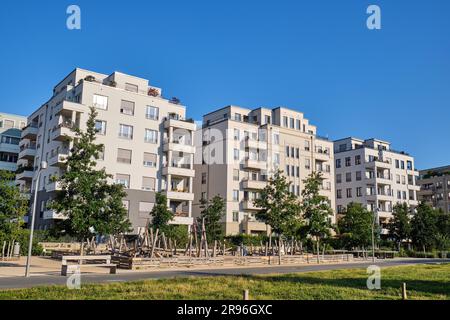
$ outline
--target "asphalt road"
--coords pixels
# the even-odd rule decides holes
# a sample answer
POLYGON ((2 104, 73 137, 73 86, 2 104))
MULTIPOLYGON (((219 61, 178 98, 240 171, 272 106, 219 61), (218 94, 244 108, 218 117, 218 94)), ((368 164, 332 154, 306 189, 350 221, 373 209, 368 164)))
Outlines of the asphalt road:
MULTIPOLYGON (((333 264, 311 265, 285 266, 244 267, 234 268, 214 268, 198 270, 163 270, 147 272, 140 271, 136 272, 123 271, 117 275, 103 274, 81 274, 81 284, 92 283, 106 283, 136 281, 150 279, 155 279, 181 277, 227 276, 240 275, 282 274, 291 273, 298 273, 318 271, 360 268, 364 268, 374 263, 370 262, 362 262, 333 264)), ((0 289, 27 288, 32 287, 54 285, 66 285, 67 277, 52 275, 46 275, 44 276, 32 276, 28 278, 22 277, 6 277, 0 278, 0 289)), ((378 260, 375 264, 381 267, 420 264, 432 264, 445 262, 450 263, 450 259, 392 259, 390 260, 378 260)))

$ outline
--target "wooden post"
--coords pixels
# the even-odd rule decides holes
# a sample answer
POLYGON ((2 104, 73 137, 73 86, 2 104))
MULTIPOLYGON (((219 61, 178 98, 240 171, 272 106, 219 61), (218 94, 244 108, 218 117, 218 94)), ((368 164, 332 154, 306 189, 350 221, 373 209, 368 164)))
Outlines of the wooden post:
POLYGON ((216 256, 216 252, 217 240, 214 240, 213 255, 214 259, 216 256))
POLYGON ((247 300, 245 301, 249 300, 249 290, 247 289, 243 291, 243 300, 247 300))
POLYGON ((406 283, 403 283, 402 286, 402 300, 407 300, 407 294, 406 283))
POLYGON ((154 240, 154 243, 153 241, 150 254, 150 258, 153 258, 154 251, 156 244, 156 243, 158 236, 159 229, 156 229, 154 240))
POLYGON ((281 250, 283 242, 282 243, 281 236, 278 241, 278 251, 279 261, 279 265, 281 265, 281 250))
POLYGON ((2 249, 2 259, 3 259, 5 255, 6 241, 4 241, 2 249))
POLYGON ((268 242, 266 242, 265 245, 265 256, 268 256, 268 242))
POLYGON ((270 233, 269 238, 269 255, 272 249, 272 233, 270 233))

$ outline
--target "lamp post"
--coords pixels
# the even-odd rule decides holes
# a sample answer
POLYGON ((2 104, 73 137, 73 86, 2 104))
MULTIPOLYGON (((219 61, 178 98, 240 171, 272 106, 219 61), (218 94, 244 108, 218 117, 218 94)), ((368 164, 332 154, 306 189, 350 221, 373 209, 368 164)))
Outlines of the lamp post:
POLYGON ((47 167, 47 162, 43 161, 42 161, 39 168, 36 180, 35 188, 34 193, 34 197, 33 204, 31 221, 29 242, 27 259, 26 266, 25 277, 29 277, 29 272, 31 260, 32 247, 34 230, 35 218, 36 209, 37 201, 37 196, 39 185, 40 178, 42 171, 46 169, 47 167))
POLYGON ((374 264, 375 260, 375 234, 374 236, 375 221, 378 220, 378 213, 379 209, 377 207, 373 214, 372 231, 372 261, 374 264))

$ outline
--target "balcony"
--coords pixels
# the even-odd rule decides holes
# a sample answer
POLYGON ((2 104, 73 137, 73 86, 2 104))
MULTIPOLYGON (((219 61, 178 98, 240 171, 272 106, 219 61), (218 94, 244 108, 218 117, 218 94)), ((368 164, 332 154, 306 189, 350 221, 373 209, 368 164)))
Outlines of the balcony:
POLYGON ((43 219, 46 220, 66 220, 67 218, 66 216, 53 210, 47 210, 43 212, 43 219))
POLYGON ((4 143, 0 143, 0 152, 11 153, 19 153, 19 146, 16 144, 4 143))
POLYGON ((51 158, 50 159, 48 162, 49 166, 60 167, 62 167, 66 165, 67 157, 69 155, 65 154, 57 154, 51 158))
POLYGON ((244 162, 243 167, 247 169, 253 169, 262 170, 266 169, 267 165, 267 163, 262 161, 250 159, 246 159, 244 162))
POLYGON ((37 137, 38 131, 38 124, 36 123, 32 123, 22 129, 21 138, 24 139, 34 139, 37 137))
POLYGON ((36 145, 34 144, 25 144, 20 147, 20 151, 18 157, 20 159, 32 160, 35 158, 36 154, 36 145))
POLYGON ((16 174, 16 180, 21 181, 32 181, 34 174, 33 167, 23 167, 19 168, 16 174))
POLYGON ((173 164, 172 166, 164 166, 162 174, 165 175, 170 175, 188 177, 194 177, 195 175, 195 170, 191 169, 190 165, 173 164))
POLYGON ((45 188, 47 192, 60 191, 61 189, 61 184, 58 182, 51 182, 46 185, 48 186, 45 186, 45 188))
POLYGON ((253 211, 258 211, 262 209, 258 207, 254 204, 253 200, 248 199, 243 201, 243 208, 244 210, 253 211))
POLYGON ((264 189, 267 184, 267 181, 259 180, 247 180, 249 179, 242 181, 243 188, 246 189, 256 190, 260 190, 264 189))
POLYGON ((70 121, 66 121, 56 126, 52 129, 52 133, 51 136, 52 140, 61 141, 66 141, 75 133, 71 130, 77 126, 72 122, 70 121))
POLYGON ((12 162, 0 161, 0 170, 13 171, 13 172, 17 170, 17 164, 14 162, 12 162))
POLYGON ((377 159, 378 160, 367 161, 365 164, 366 168, 369 168, 374 169, 378 167, 379 168, 390 169, 392 164, 387 161, 385 161, 377 159))
POLYGON ((377 175, 376 179, 376 183, 378 184, 385 185, 391 185, 392 183, 392 182, 389 176, 385 175, 386 176, 381 175, 377 175))
POLYGON ((167 198, 171 200, 184 201, 193 201, 194 199, 194 195, 193 193, 189 193, 187 190, 183 190, 175 191, 171 190, 173 191, 163 191, 167 198))
POLYGON ((248 149, 259 150, 263 150, 267 149, 267 144, 265 141, 261 141, 253 139, 251 139, 248 137, 246 137, 245 142, 245 148, 248 149))
POLYGON ((324 149, 316 148, 314 154, 315 160, 324 162, 325 161, 329 161, 330 159, 330 151, 324 149))
POLYGON ((68 101, 65 100, 60 103, 54 108, 55 115, 58 115, 64 112, 64 111, 73 112, 83 113, 87 111, 87 109, 84 105, 68 101))
POLYGON ((169 139, 165 139, 164 141, 163 150, 165 152, 171 151, 178 152, 193 154, 195 153, 195 147, 191 144, 185 143, 181 143, 177 141, 169 141, 169 139))
POLYGON ((247 234, 251 234, 252 232, 256 232, 260 233, 263 232, 267 232, 269 227, 264 223, 256 220, 256 219, 247 217, 247 218, 242 221, 242 228, 247 234))
POLYGON ((181 118, 171 117, 173 118, 169 117, 165 119, 164 124, 164 128, 168 129, 168 128, 172 127, 173 128, 183 129, 189 131, 194 131, 196 130, 196 126, 194 122, 195 121, 188 121, 179 119, 181 118))
POLYGON ((174 225, 191 225, 195 222, 194 221, 193 217, 190 217, 188 212, 176 212, 173 220, 169 222, 169 224, 174 225))

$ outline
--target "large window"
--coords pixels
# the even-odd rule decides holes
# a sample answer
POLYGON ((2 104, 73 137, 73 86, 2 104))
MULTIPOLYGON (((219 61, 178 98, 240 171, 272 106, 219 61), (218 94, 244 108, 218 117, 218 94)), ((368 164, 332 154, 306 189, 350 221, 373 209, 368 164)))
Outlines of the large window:
POLYGON ((157 155, 152 153, 146 153, 145 151, 144 156, 143 165, 146 167, 156 167, 157 163, 157 155))
POLYGON ((94 93, 93 100, 93 106, 96 108, 106 110, 108 107, 108 97, 95 94, 94 93))
POLYGON ((155 178, 149 177, 143 177, 142 182, 142 190, 149 191, 154 191, 155 189, 155 178))
POLYGON ((120 112, 123 114, 130 115, 134 115, 134 113, 135 103, 131 101, 122 100, 121 103, 121 107, 120 112))
POLYGON ((147 106, 146 109, 146 118, 152 120, 158 120, 159 118, 159 108, 152 106, 147 106))
POLYGON ((155 145, 158 141, 158 131, 149 129, 146 129, 145 132, 145 142, 151 143, 155 143, 155 145))
POLYGON ((105 135, 106 133, 106 121, 98 120, 96 120, 95 123, 95 128, 98 134, 105 135))
POLYGON ((116 177, 116 183, 118 184, 122 184, 125 188, 129 188, 130 186, 130 175, 122 174, 117 174, 116 177))
POLYGON ((124 149, 120 149, 120 148, 118 149, 117 162, 121 163, 130 164, 131 164, 132 151, 130 150, 124 149))
POLYGON ((133 139, 133 127, 128 125, 120 124, 120 126, 119 137, 127 139, 133 139))

